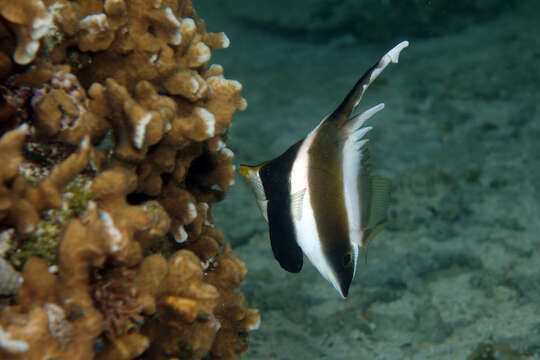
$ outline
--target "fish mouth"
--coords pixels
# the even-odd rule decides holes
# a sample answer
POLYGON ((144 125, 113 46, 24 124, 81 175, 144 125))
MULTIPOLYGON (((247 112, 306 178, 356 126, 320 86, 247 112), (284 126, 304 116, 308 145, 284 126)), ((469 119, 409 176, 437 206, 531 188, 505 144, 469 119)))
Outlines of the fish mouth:
POLYGON ((246 165, 240 165, 238 171, 238 172, 241 176, 248 177, 249 177, 250 166, 246 165))

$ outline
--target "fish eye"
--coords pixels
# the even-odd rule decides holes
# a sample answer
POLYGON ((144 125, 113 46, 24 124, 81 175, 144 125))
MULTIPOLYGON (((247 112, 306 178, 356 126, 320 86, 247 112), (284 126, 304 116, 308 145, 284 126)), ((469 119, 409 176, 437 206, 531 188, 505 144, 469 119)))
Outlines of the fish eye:
POLYGON ((351 262, 351 256, 350 254, 346 254, 343 258, 343 264, 344 266, 348 266, 351 262))

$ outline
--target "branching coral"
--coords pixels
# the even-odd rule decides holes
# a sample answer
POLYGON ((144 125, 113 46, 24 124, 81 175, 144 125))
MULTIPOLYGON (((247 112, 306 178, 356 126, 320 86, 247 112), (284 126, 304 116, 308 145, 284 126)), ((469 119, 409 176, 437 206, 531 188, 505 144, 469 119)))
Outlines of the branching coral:
POLYGON ((33 107, 36 109, 36 122, 35 127, 38 135, 73 144, 77 144, 81 142, 85 136, 90 136, 91 139, 96 139, 102 137, 108 129, 108 123, 100 116, 88 110, 88 106, 89 100, 84 89, 74 75, 60 68, 53 73, 51 80, 38 90, 32 100, 33 107))
POLYGON ((223 234, 211 224, 211 204, 222 199, 234 179, 233 153, 223 143, 234 112, 246 108, 240 83, 224 78, 222 66, 208 64, 212 51, 230 46, 224 33, 207 33, 203 22, 197 18, 190 0, 145 1, 141 0, 24 0, 17 2, 0 0, 0 195, 0 233, 2 237, 0 292, 11 297, 10 305, 3 308, 0 317, 0 357, 8 359, 66 359, 203 358, 233 359, 247 348, 247 331, 258 327, 259 312, 245 307, 243 296, 237 290, 247 271, 224 242, 223 234))
POLYGON ((204 282, 199 258, 191 252, 183 249, 172 255, 168 262, 159 257, 148 258, 141 264, 138 277, 138 292, 144 299, 145 311, 149 313, 156 311, 161 314, 144 325, 142 332, 152 339, 152 345, 149 350, 153 358, 168 358, 172 356, 191 358, 199 358, 209 352, 220 325, 213 313, 218 295, 217 289, 211 285, 204 282))
POLYGON ((158 255, 146 258, 139 267, 137 279, 137 290, 141 304, 144 304, 144 312, 148 314, 162 313, 143 326, 142 332, 152 340, 149 352, 155 358, 167 358, 174 356, 181 358, 198 358, 210 352, 217 359, 234 359, 238 353, 244 352, 247 348, 246 331, 258 328, 260 320, 258 310, 246 309, 242 294, 235 291, 245 276, 246 270, 244 264, 234 256, 228 244, 220 254, 214 254, 215 258, 206 263, 206 272, 201 269, 200 258, 188 250, 181 250, 171 256, 168 261, 158 255))
POLYGON ((217 261, 217 265, 208 274, 208 282, 214 285, 218 290, 220 295, 218 299, 215 315, 220 322, 221 328, 216 337, 211 353, 218 359, 234 359, 237 353, 241 353, 247 350, 247 331, 257 329, 260 324, 260 316, 257 310, 253 309, 246 309, 243 294, 235 291, 243 280, 247 272, 246 268, 243 262, 236 258, 229 245, 227 244, 217 261))
POLYGON ((40 47, 40 39, 45 36, 49 29, 53 27, 52 16, 41 0, 24 0, 19 2, 15 2, 7 0, 2 0, 0 3, 0 15, 7 20, 17 38, 17 45, 13 55, 15 62, 22 65, 26 65, 33 61, 40 47))

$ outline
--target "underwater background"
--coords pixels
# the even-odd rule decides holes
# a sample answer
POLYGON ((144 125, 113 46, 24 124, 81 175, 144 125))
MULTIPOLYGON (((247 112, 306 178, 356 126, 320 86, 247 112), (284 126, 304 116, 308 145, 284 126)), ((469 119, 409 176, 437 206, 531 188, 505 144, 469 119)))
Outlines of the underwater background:
POLYGON ((291 1, 201 0, 0 0, 0 360, 97 360, 371 359, 540 359, 540 238, 539 175, 540 2, 533 0, 455 0, 451 1, 397 0, 291 1), (393 181, 388 226, 370 245, 367 261, 361 255, 355 279, 345 301, 307 260, 300 274, 284 272, 272 255, 267 226, 246 184, 236 174, 239 164, 256 164, 272 159, 301 139, 338 105, 360 76, 388 50, 405 39, 411 44, 368 90, 357 111, 385 102, 386 108, 368 121, 371 170, 393 181))
POLYGON ((391 225, 371 243, 367 264, 361 260, 347 299, 343 300, 307 261, 300 274, 285 273, 273 258, 266 225, 246 184, 238 179, 224 202, 213 207, 213 216, 239 258, 246 262, 248 273, 242 286, 248 305, 261 311, 261 327, 251 334, 250 347, 243 359, 530 359, 540 357, 540 111, 539 107, 540 71, 540 2, 531 1, 356 1, 249 1, 201 0, 194 3, 199 16, 207 21, 208 31, 224 31, 231 40, 230 50, 213 54, 212 61, 223 65, 230 77, 240 80, 249 108, 235 115, 228 142, 238 164, 256 164, 276 157, 316 126, 320 120, 335 108, 359 77, 389 49, 404 39, 411 43, 401 54, 399 64, 390 66, 373 84, 358 107, 362 110, 384 101, 386 108, 369 120, 371 161, 374 172, 392 179, 393 186, 390 210, 391 225))

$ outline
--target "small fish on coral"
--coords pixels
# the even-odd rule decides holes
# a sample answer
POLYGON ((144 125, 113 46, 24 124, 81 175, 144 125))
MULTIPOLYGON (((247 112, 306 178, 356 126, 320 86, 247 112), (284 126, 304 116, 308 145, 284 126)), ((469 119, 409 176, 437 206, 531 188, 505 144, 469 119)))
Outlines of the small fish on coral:
POLYGON ((315 129, 277 158, 255 166, 242 165, 239 171, 247 180, 255 196, 262 214, 269 224, 270 238, 274 256, 285 270, 295 273, 301 271, 304 253, 325 279, 329 281, 344 299, 347 295, 356 271, 359 248, 367 249, 368 244, 386 225, 386 215, 390 184, 388 180, 371 174, 369 170, 365 134, 372 128, 363 126, 366 121, 383 108, 383 103, 351 117, 351 113, 357 106, 368 87, 390 63, 397 63, 400 52, 408 46, 408 41, 403 41, 390 50, 362 76, 335 111, 324 118, 315 129))

